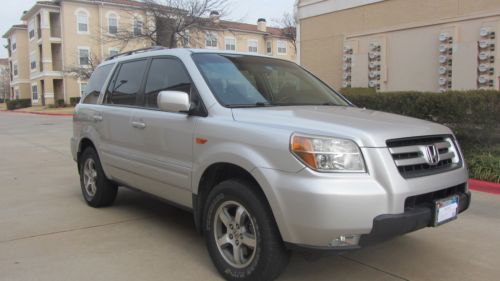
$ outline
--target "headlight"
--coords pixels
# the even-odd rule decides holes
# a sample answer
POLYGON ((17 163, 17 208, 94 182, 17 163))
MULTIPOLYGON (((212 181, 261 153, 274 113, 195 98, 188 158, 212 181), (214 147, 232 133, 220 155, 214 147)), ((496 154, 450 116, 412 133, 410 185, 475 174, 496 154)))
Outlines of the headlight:
POLYGON ((298 134, 293 134, 291 138, 291 152, 302 162, 312 169, 321 172, 366 172, 365 166, 361 152, 358 146, 353 141, 345 139, 324 137, 302 135, 298 134))

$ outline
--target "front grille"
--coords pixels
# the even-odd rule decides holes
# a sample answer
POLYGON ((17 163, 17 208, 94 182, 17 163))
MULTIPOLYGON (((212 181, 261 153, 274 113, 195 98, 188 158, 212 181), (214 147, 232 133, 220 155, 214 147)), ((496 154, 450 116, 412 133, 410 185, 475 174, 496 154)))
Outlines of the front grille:
POLYGON ((451 136, 426 136, 422 137, 418 137, 389 140, 386 142, 397 168, 401 175, 405 178, 419 177, 443 172, 455 169, 461 166, 461 162, 457 151, 451 136), (434 146, 439 156, 435 159, 435 163, 432 162, 428 153, 428 147, 434 146))

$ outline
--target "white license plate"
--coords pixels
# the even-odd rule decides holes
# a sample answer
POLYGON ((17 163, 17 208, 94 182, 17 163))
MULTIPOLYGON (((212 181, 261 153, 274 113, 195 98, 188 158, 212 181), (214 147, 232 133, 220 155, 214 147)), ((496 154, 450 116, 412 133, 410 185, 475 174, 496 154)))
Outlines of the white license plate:
POLYGON ((434 226, 438 226, 453 220, 457 218, 459 202, 459 197, 456 195, 449 197, 435 201, 434 226))

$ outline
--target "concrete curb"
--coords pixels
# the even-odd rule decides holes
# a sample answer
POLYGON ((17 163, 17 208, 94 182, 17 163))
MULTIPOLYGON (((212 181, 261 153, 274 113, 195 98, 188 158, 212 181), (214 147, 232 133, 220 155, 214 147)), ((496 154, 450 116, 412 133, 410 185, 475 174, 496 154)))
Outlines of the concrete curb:
POLYGON ((64 116, 66 117, 73 116, 73 114, 65 113, 56 113, 38 112, 34 112, 15 110, 5 110, 1 109, 0 112, 20 113, 29 114, 43 115, 50 116, 64 116))
POLYGON ((469 189, 493 194, 499 194, 500 196, 500 184, 491 182, 484 181, 473 179, 469 179, 469 189))

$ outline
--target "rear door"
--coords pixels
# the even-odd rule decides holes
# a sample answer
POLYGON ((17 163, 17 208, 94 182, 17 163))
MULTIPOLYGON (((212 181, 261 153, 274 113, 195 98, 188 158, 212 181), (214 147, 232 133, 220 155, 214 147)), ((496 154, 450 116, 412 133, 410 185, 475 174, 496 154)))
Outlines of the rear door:
POLYGON ((191 95, 191 100, 196 99, 196 103, 201 102, 196 94, 196 90, 182 62, 176 58, 170 57, 159 57, 152 59, 145 83, 145 88, 142 103, 143 107, 134 111, 133 121, 141 125, 136 131, 142 131, 140 145, 141 167, 138 171, 143 178, 140 188, 154 194, 185 206, 191 206, 192 196, 190 185, 192 166, 193 137, 196 120, 204 117, 190 116, 185 113, 159 111, 157 101, 158 92, 166 90, 182 91, 191 95))
POLYGON ((101 154, 108 173, 114 180, 130 186, 137 186, 137 178, 136 174, 139 156, 139 150, 142 145, 143 140, 140 132, 136 131, 135 125, 132 121, 132 117, 137 107, 138 100, 149 61, 148 59, 140 59, 121 63, 117 68, 107 89, 103 101, 102 124, 103 122, 102 145, 101 154))

